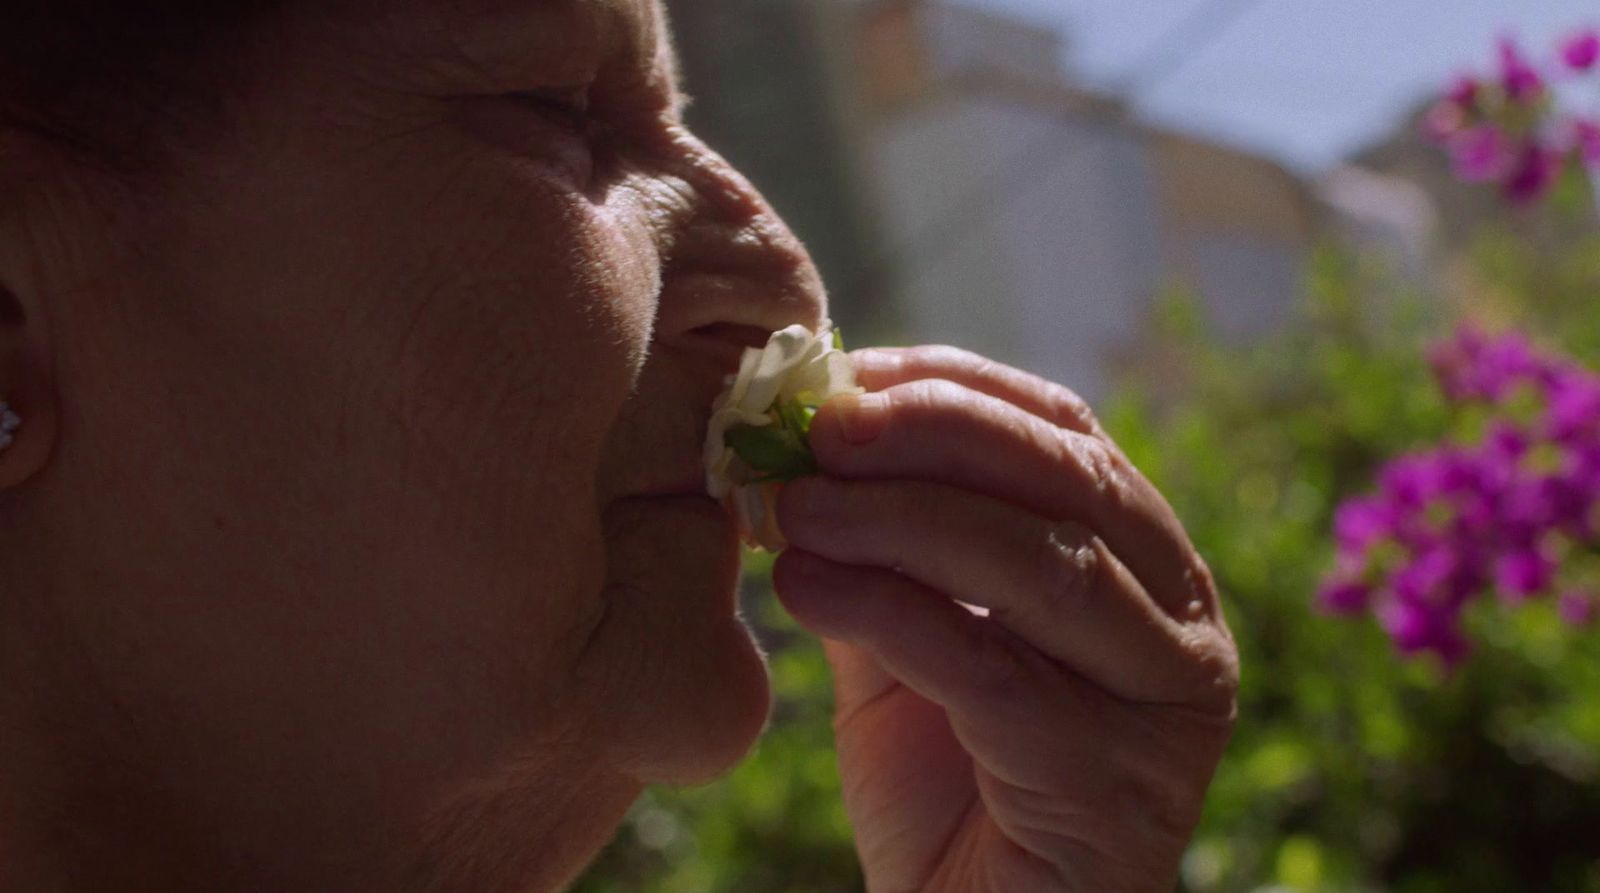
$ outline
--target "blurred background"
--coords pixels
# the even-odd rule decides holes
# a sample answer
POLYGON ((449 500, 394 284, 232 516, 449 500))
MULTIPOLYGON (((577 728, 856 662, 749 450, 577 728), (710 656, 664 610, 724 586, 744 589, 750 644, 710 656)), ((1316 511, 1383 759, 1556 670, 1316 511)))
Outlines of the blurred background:
MULTIPOLYGON (((1600 164, 1600 9, 1587 0, 668 0, 693 101, 690 124, 750 177, 811 248, 829 286, 834 316, 850 345, 955 343, 1064 383, 1089 397, 1118 441, 1167 494, 1217 574, 1245 665, 1240 724, 1182 872, 1183 891, 1600 891, 1600 633, 1592 629, 1600 583, 1600 378, 1600 241, 1595 185, 1600 164), (1515 452, 1495 484, 1418 484, 1405 456, 1484 457, 1491 440, 1515 452)), ((863 890, 838 792, 828 673, 817 644, 797 632, 769 593, 767 555, 748 555, 744 607, 770 655, 778 701, 768 736, 733 775, 705 789, 649 791, 578 891, 837 893, 863 890)))

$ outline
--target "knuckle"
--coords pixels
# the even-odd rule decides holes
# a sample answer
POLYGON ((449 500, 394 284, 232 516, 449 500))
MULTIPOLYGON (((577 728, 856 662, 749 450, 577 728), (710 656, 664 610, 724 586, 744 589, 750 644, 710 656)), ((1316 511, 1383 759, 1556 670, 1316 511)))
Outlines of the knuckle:
POLYGON ((991 358, 960 350, 960 361, 975 380, 983 381, 1004 382, 1013 380, 1019 373, 1010 367, 991 358))
POLYGON ((1090 406, 1079 394, 1062 385, 1048 382, 1048 401, 1058 423, 1086 433, 1097 433, 1101 430, 1099 421, 1090 406))
POLYGON ((986 364, 993 365, 992 361, 970 350, 947 344, 929 345, 923 349, 923 361, 928 367, 963 370, 977 372, 985 368, 986 364))
POLYGON ((1221 717, 1230 727, 1237 716, 1237 700, 1241 683, 1240 658, 1233 639, 1218 628, 1207 623, 1192 634, 1188 647, 1198 684, 1196 705, 1210 715, 1221 717))
POLYGON ((1106 566, 1099 544, 1091 532, 1076 523, 1064 522, 1046 526, 1042 535, 1035 538, 1031 564, 1032 578, 1039 581, 1046 615, 1053 618, 1082 615, 1087 603, 1099 590, 1106 566))
POLYGON ((1135 473, 1132 467, 1120 453, 1098 439, 1073 432, 1063 432, 1061 439, 1061 451, 1066 462, 1076 467, 1085 480, 1099 497, 1115 505, 1126 505, 1132 500, 1132 481, 1135 473))
POLYGON ((1217 588, 1214 576, 1205 560, 1198 552, 1191 549, 1188 558, 1188 565, 1184 573, 1184 581, 1187 587, 1187 594, 1191 611, 1204 611, 1210 606, 1217 605, 1220 600, 1220 594, 1217 588))
POLYGON ((939 417, 953 410, 971 410, 976 404, 976 394, 956 383, 942 379, 919 379, 889 389, 891 414, 910 422, 924 421, 939 417))

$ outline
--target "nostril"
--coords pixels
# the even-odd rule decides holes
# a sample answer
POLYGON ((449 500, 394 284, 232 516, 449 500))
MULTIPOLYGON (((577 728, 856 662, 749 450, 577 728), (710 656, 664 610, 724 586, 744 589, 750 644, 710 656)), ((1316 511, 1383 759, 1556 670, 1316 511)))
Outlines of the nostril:
POLYGON ((692 330, 692 334, 721 342, 743 347, 764 348, 772 336, 772 330, 758 326, 721 322, 696 327, 692 330))
POLYGON ((0 285, 0 324, 15 326, 20 326, 26 322, 26 315, 21 305, 20 301, 12 290, 0 285))

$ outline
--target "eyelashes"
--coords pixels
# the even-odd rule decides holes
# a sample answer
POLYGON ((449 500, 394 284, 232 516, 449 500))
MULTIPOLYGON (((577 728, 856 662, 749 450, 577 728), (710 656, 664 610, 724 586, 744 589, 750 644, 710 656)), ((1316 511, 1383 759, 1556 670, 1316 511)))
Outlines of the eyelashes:
POLYGON ((535 91, 526 91, 506 94, 506 98, 532 109, 563 129, 583 138, 593 137, 598 129, 593 115, 587 87, 577 87, 535 91))
POLYGON ((676 152, 676 133, 653 102, 612 93, 596 96, 592 84, 577 86, 559 86, 456 97, 456 107, 469 130, 501 148, 538 161, 553 161, 572 171, 577 179, 586 183, 608 181, 633 170, 635 166, 656 164, 676 152))

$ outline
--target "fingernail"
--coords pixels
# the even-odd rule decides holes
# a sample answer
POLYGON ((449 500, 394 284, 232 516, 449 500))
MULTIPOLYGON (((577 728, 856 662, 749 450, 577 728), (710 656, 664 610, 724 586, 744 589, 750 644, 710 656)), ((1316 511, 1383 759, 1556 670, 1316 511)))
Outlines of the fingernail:
POLYGON ((869 393, 864 395, 842 397, 837 399, 841 438, 852 445, 862 445, 872 442, 880 436, 887 423, 888 399, 883 393, 869 393))

